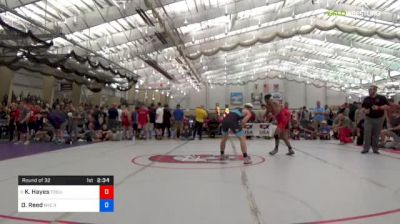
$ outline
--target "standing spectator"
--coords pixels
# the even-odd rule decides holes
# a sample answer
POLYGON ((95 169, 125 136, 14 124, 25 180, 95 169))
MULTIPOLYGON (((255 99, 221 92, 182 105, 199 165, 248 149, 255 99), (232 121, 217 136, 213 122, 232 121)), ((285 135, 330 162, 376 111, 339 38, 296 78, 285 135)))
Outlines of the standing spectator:
POLYGON ((21 102, 20 107, 20 116, 18 117, 17 126, 18 131, 20 135, 20 142, 24 142, 25 146, 26 145, 30 144, 29 140, 28 129, 28 122, 31 115, 31 110, 30 112, 29 107, 25 102, 21 102))
POLYGON ((251 111, 251 116, 249 120, 249 123, 255 123, 257 119, 257 116, 255 112, 253 111, 251 111))
POLYGON ((176 135, 176 138, 179 139, 180 137, 181 131, 183 127, 184 112, 183 111, 180 107, 180 104, 177 104, 176 109, 173 113, 174 121, 174 127, 176 135))
POLYGON ((216 111, 216 116, 219 118, 221 115, 221 109, 218 102, 217 104, 216 102, 216 109, 215 113, 216 111))
POLYGON ((363 118, 364 120, 365 115, 363 110, 362 105, 361 103, 357 103, 357 108, 355 112, 355 117, 354 119, 357 125, 363 118))
MULTIPOLYGON (((357 104, 356 102, 356 105, 357 109, 355 110, 354 117, 354 127, 353 134, 354 132, 357 137, 359 137, 358 132, 360 121, 364 119, 365 117, 365 115, 362 108, 362 104, 358 102, 357 104)), ((363 124, 362 125, 363 127, 363 124)))
POLYGON ((105 124, 107 120, 107 114, 108 110, 104 107, 102 107, 104 106, 100 107, 98 121, 99 119, 100 128, 98 129, 101 129, 104 123, 105 124))
POLYGON ((10 107, 10 112, 8 125, 9 135, 9 141, 12 142, 14 138, 15 131, 17 123, 18 119, 19 121, 20 112, 15 103, 12 103, 10 107))
POLYGON ((135 138, 139 137, 139 134, 140 130, 139 132, 138 121, 139 121, 138 118, 138 112, 139 108, 140 107, 136 106, 135 107, 131 114, 132 129, 133 133, 133 137, 135 138))
POLYGON ((316 108, 314 108, 314 116, 313 120, 314 128, 318 130, 322 122, 325 118, 325 109, 322 107, 321 106, 320 101, 317 101, 316 104, 316 108))
POLYGON ((164 132, 166 128, 168 132, 168 138, 171 138, 171 116, 172 116, 168 105, 166 103, 164 106, 163 121, 163 125, 162 136, 164 136, 164 132))
POLYGON ((118 124, 118 119, 119 115, 117 107, 116 103, 115 105, 114 103, 108 111, 108 128, 111 130, 117 130, 118 124))
POLYGON ((157 105, 156 114, 156 118, 155 123, 156 127, 156 138, 160 140, 161 139, 162 139, 163 121, 164 113, 164 109, 161 105, 161 103, 158 103, 157 105))
POLYGON ((121 122, 123 129, 123 134, 122 138, 125 139, 129 139, 130 137, 131 121, 131 117, 128 108, 124 108, 122 111, 121 118, 121 122))
POLYGON ((2 106, 5 106, 3 107, 7 106, 8 99, 8 95, 6 93, 3 97, 2 104, 2 106))
POLYGON ((377 93, 377 86, 373 85, 369 87, 369 96, 364 99, 362 106, 364 109, 366 114, 364 128, 364 148, 361 153, 368 153, 371 146, 374 153, 379 154, 379 150, 378 145, 380 133, 383 125, 384 119, 384 111, 388 105, 388 101, 385 96, 379 95, 377 93))
POLYGON ((140 134, 140 138, 143 139, 147 139, 148 131, 149 113, 149 112, 147 108, 145 105, 143 105, 139 108, 138 113, 138 126, 139 130, 141 130, 140 134))
POLYGON ((7 118, 7 107, 5 106, 0 106, 0 120, 6 120, 7 118))
POLYGON ((100 114, 103 113, 99 110, 99 106, 97 104, 94 109, 92 114, 94 121, 94 130, 100 130, 101 126, 100 121, 100 114))
POLYGON ((357 102, 353 102, 349 107, 349 117, 353 123, 354 121, 355 123, 355 113, 357 109, 357 102))
POLYGON ((362 146, 364 142, 364 119, 366 118, 363 118, 358 122, 357 127, 357 138, 356 143, 358 146, 362 146))
POLYGON ((117 112, 118 110, 118 120, 117 118, 118 124, 118 129, 122 127, 122 110, 121 105, 118 105, 117 112))
POLYGON ((71 101, 67 109, 68 110, 67 131, 70 137, 70 144, 72 144, 72 142, 76 142, 78 139, 78 125, 79 119, 80 117, 78 112, 73 105, 71 101))
POLYGON ((196 108, 195 113, 195 125, 193 133, 193 141, 195 138, 197 132, 199 135, 199 140, 202 140, 202 131, 204 122, 207 117, 207 113, 202 104, 200 107, 196 108))
POLYGON ((223 117, 227 116, 230 112, 230 109, 228 104, 225 104, 225 107, 223 117))
POLYGON ((310 121, 310 116, 309 112, 306 107, 307 106, 304 106, 300 109, 299 114, 299 119, 300 123, 308 123, 309 119, 310 121))
POLYGON ((36 125, 37 121, 37 117, 40 112, 37 107, 33 104, 27 104, 27 106, 29 109, 31 114, 28 120, 28 128, 29 132, 28 136, 30 140, 35 134, 37 130, 37 126, 36 125))
POLYGON ((328 125, 331 126, 332 126, 333 122, 333 119, 334 115, 332 109, 329 109, 331 108, 327 105, 325 105, 325 111, 324 116, 325 114, 325 120, 326 120, 328 125))
POLYGON ((152 139, 155 127, 156 114, 156 110, 153 103, 150 105, 149 114, 149 121, 148 130, 149 134, 148 135, 150 139, 152 139))

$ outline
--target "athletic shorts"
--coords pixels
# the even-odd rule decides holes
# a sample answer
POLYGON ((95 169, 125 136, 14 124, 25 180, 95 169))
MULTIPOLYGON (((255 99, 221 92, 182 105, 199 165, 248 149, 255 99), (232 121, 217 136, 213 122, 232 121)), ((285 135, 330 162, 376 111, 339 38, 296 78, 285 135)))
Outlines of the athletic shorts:
POLYGON ((19 132, 24 134, 28 132, 28 127, 26 123, 18 123, 17 125, 17 129, 19 132))
POLYGON ((237 137, 241 137, 245 135, 244 131, 242 130, 242 126, 238 123, 238 121, 231 120, 227 119, 222 122, 222 135, 224 136, 228 136, 230 129, 237 137))
POLYGON ((145 129, 147 127, 147 123, 141 123, 143 124, 139 123, 138 125, 138 129, 145 129))
POLYGON ((155 126, 156 129, 162 129, 163 128, 163 124, 161 123, 156 123, 155 126))
POLYGON ((281 110, 276 116, 277 124, 277 128, 279 128, 281 130, 287 130, 289 129, 290 113, 284 110, 281 110))
POLYGON ((155 125, 154 123, 149 123, 148 125, 148 129, 151 130, 153 130, 155 125))
POLYGON ((37 127, 36 122, 29 122, 28 125, 29 130, 32 130, 37 131, 38 128, 37 127))

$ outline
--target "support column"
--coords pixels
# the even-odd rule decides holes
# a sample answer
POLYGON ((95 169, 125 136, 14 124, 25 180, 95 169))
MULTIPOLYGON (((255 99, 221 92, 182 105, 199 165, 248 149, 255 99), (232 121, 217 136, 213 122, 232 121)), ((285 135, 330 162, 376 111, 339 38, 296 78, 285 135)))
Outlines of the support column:
POLYGON ((2 66, 0 68, 0 97, 1 101, 3 100, 3 96, 7 94, 8 98, 7 99, 7 106, 10 102, 11 104, 12 97, 13 83, 14 75, 14 71, 11 70, 6 67, 2 66))
POLYGON ((133 104, 136 100, 136 95, 137 95, 136 91, 134 87, 132 87, 128 92, 128 104, 133 104))
POLYGON ((325 81, 324 85, 323 94, 324 99, 323 97, 324 101, 324 104, 322 105, 328 105, 328 97, 327 88, 327 84, 325 81))
POLYGON ((246 84, 244 84, 243 89, 243 105, 248 102, 251 102, 248 100, 252 97, 249 97, 250 93, 249 94, 250 90, 249 92, 249 86, 250 84, 248 83, 246 84))
POLYGON ((78 84, 74 82, 72 84, 72 94, 71 92, 72 103, 76 108, 80 105, 81 101, 81 94, 82 90, 81 89, 81 85, 78 84))
POLYGON ((52 76, 44 76, 43 79, 43 86, 42 93, 44 102, 49 103, 47 104, 51 105, 53 104, 54 96, 55 82, 55 78, 52 76))
POLYGON ((210 89, 208 85, 206 85, 204 86, 205 90, 205 95, 206 95, 205 99, 206 97, 205 101, 206 100, 205 104, 205 108, 207 109, 211 109, 212 107, 212 105, 209 105, 209 100, 210 102, 209 96, 210 98, 210 92, 209 94, 210 89))
POLYGON ((149 102, 154 102, 156 105, 158 102, 162 102, 161 103, 163 106, 164 104, 161 93, 160 92, 160 91, 157 92, 155 91, 152 92, 152 98, 154 93, 154 101, 152 100, 149 102))
POLYGON ((282 92, 285 93, 283 97, 284 98, 284 102, 287 102, 289 105, 289 109, 292 106, 290 102, 289 104, 289 99, 288 94, 289 90, 288 85, 288 81, 287 79, 283 79, 283 88, 282 92))
POLYGON ((308 109, 308 94, 307 96, 308 92, 307 90, 308 86, 305 82, 304 84, 305 85, 304 90, 304 101, 305 105, 303 106, 306 106, 308 109))
POLYGON ((220 106, 224 107, 222 108, 225 108, 225 105, 230 105, 230 94, 228 85, 224 85, 225 97, 225 104, 220 106))
POLYGON ((147 97, 144 102, 146 103, 144 104, 148 104, 147 105, 152 103, 153 102, 153 98, 154 98, 154 102, 156 102, 156 95, 155 90, 148 90, 147 93, 147 97))

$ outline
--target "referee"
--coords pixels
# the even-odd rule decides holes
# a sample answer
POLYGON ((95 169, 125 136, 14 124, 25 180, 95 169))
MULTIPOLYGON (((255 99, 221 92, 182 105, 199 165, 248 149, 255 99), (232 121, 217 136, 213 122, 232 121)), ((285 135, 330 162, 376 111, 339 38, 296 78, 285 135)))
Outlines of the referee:
POLYGON ((362 105, 366 116, 364 126, 364 146, 361 152, 363 154, 368 153, 371 146, 374 153, 379 154, 378 148, 378 144, 381 131, 384 121, 384 110, 386 110, 388 106, 388 101, 386 97, 381 95, 377 95, 377 86, 372 84, 369 88, 369 96, 364 99, 362 105))

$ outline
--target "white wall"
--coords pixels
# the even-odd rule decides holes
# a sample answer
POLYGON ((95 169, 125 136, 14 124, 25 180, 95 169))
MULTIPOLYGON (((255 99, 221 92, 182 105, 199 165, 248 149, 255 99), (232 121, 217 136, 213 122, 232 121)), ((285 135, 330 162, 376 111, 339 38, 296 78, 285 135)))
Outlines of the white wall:
POLYGON ((22 91, 24 96, 25 96, 29 93, 31 95, 42 96, 43 77, 38 74, 29 74, 29 75, 24 72, 16 72, 14 76, 13 83, 13 90, 15 95, 19 96, 19 95, 22 91))
MULTIPOLYGON (((326 104, 325 93, 325 88, 318 88, 312 85, 306 85, 306 99, 307 101, 305 106, 309 108, 314 108, 316 105, 316 101, 320 101, 322 106, 326 104)), ((342 104, 346 101, 342 101, 341 104, 342 104)), ((303 95, 304 97, 304 94, 303 95)))
POLYGON ((305 84, 301 83, 300 84, 296 82, 291 81, 287 81, 286 86, 287 91, 285 91, 285 100, 289 103, 289 107, 292 108, 299 108, 305 105, 306 105, 306 101, 305 94, 306 88, 305 84))
MULTIPOLYGON (((352 99, 346 99, 346 93, 327 89, 325 93, 325 88, 318 88, 312 85, 308 85, 291 81, 276 79, 266 81, 269 85, 269 90, 273 91, 273 84, 279 84, 279 91, 283 93, 284 97, 284 100, 288 102, 290 108, 298 108, 304 106, 304 105, 310 108, 314 108, 317 100, 321 101, 321 105, 340 105, 347 101, 358 101, 358 96, 352 96, 352 99)), ((243 94, 245 103, 251 101, 251 93, 256 91, 254 89, 256 83, 258 86, 258 93, 262 93, 265 80, 261 80, 256 82, 251 83, 241 86, 238 85, 234 86, 214 86, 213 89, 204 87, 198 92, 193 89, 181 103, 182 108, 193 109, 200 105, 204 105, 209 109, 214 109, 217 102, 223 108, 225 104, 230 104, 230 92, 242 92, 243 94)), ((171 100, 169 105, 173 108, 177 105, 177 100, 171 100)))

